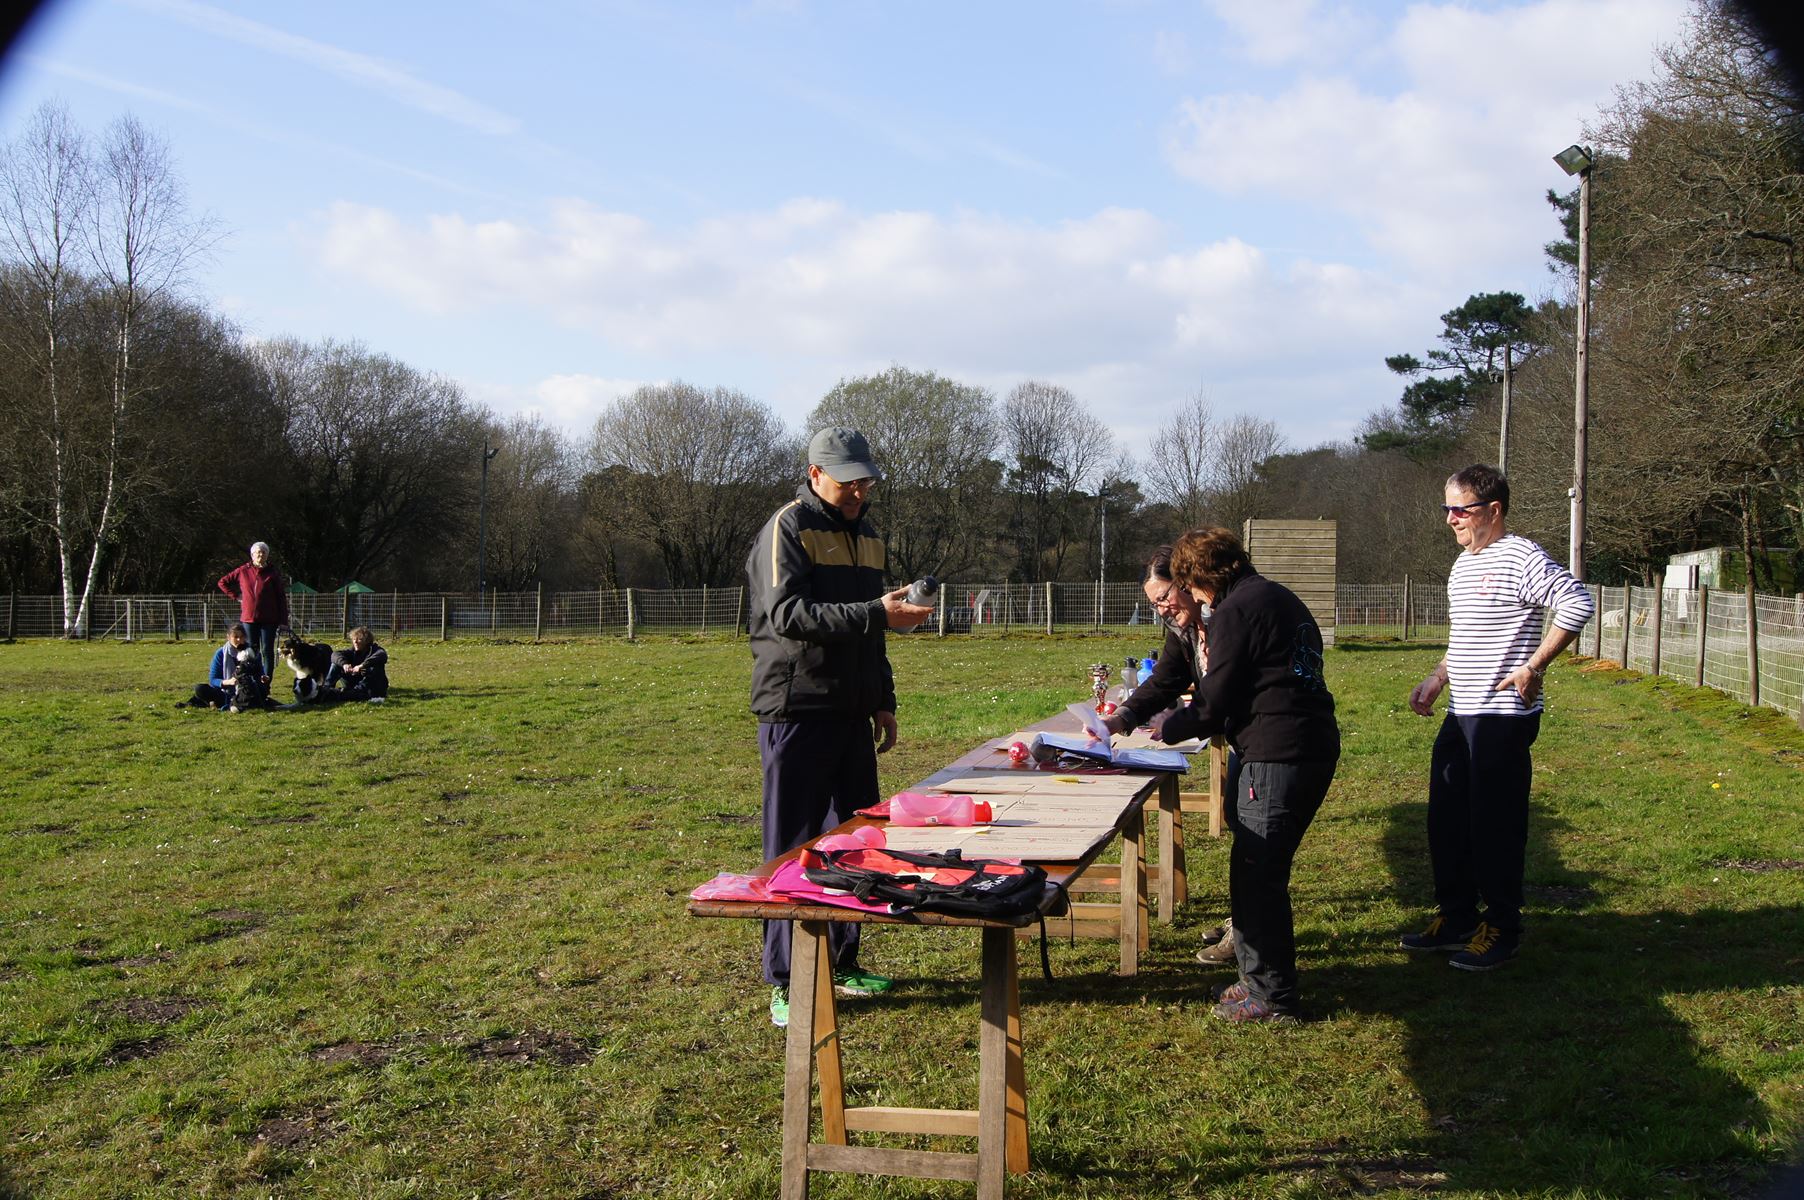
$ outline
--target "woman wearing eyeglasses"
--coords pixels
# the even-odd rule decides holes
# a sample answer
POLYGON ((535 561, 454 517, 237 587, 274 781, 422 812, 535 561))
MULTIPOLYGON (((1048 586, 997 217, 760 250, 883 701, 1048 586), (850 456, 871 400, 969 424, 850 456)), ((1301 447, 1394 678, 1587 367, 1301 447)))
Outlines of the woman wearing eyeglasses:
MULTIPOLYGON (((1148 561, 1142 589, 1166 635, 1165 644, 1152 672, 1105 721, 1112 733, 1122 734, 1145 725, 1157 739, 1173 742, 1188 739, 1176 736, 1163 736, 1167 720, 1178 713, 1181 698, 1191 693, 1208 668, 1207 616, 1186 588, 1178 586, 1171 575, 1172 546, 1159 546, 1148 561)), ((1207 944, 1195 957, 1204 965, 1216 966, 1235 963, 1235 942, 1231 917, 1204 939, 1207 944)), ((1230 788, 1238 767, 1237 756, 1231 753, 1228 766, 1230 788)))
POLYGON ((1160 736, 1167 742, 1224 733, 1241 759, 1226 800, 1225 813, 1234 834, 1228 885, 1240 981, 1219 990, 1213 1015, 1234 1022, 1294 1022, 1301 1015, 1289 883, 1294 854, 1330 786, 1341 749, 1333 701, 1323 675, 1323 640, 1312 613, 1289 589, 1258 574, 1237 537, 1229 529, 1213 528, 1186 532, 1172 549, 1170 575, 1208 621, 1207 671, 1197 679, 1192 704, 1165 719, 1160 736))

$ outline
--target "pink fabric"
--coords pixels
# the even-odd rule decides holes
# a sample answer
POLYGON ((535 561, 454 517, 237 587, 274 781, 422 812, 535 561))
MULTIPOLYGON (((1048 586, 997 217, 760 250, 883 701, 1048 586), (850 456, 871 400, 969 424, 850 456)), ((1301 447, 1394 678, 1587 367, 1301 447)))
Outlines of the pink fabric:
POLYGON ((700 900, 717 900, 755 902, 773 900, 769 885, 769 880, 763 877, 722 872, 713 879, 700 885, 692 891, 690 898, 700 900))
POLYGON ((769 880, 770 891, 779 897, 811 903, 816 903, 874 913, 889 914, 893 911, 887 903, 866 903, 844 892, 831 892, 806 878, 801 861, 792 859, 782 864, 769 880))

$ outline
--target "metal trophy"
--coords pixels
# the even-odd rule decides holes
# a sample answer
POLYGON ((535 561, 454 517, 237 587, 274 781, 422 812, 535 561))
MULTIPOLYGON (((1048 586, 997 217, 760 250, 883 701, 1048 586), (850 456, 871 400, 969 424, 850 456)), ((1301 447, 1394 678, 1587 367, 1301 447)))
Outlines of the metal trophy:
POLYGON ((1093 694, 1093 701, 1096 711, 1102 713, 1112 669, 1107 663, 1095 663, 1088 668, 1093 694))

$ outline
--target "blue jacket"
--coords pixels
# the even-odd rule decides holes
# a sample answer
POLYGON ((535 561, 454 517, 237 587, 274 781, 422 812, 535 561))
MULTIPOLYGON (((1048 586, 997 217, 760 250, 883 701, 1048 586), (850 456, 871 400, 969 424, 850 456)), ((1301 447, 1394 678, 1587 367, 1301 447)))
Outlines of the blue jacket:
MULTIPOLYGON (((224 683, 233 679, 237 668, 237 658, 239 651, 228 642, 220 647, 213 656, 209 673, 209 683, 216 688, 222 687, 224 683)), ((265 673, 256 652, 252 650, 254 668, 259 677, 265 673)), ((246 649, 251 649, 247 643, 246 649)))

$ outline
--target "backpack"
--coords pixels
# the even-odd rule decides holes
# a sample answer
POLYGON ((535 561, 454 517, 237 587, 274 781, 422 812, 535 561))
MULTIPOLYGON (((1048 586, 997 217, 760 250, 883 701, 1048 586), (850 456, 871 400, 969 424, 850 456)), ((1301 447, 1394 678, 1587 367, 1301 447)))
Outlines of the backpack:
POLYGON ((985 860, 965 860, 957 849, 941 852, 918 852, 864 847, 805 851, 802 860, 806 879, 825 888, 844 892, 868 904, 888 904, 894 912, 919 911, 974 918, 1007 920, 1040 912, 1048 877, 1041 867, 985 860))

